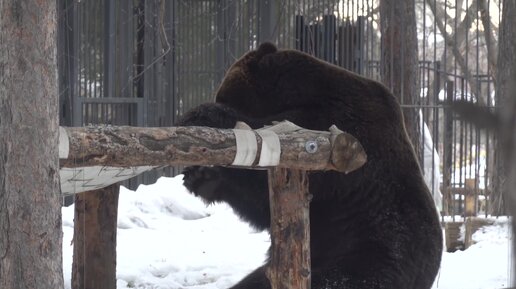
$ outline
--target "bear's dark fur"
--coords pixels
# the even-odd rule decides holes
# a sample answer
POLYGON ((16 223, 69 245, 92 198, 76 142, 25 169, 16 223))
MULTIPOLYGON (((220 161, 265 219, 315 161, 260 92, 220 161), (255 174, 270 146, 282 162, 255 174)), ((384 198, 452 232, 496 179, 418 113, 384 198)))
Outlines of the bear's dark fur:
MULTIPOLYGON (((421 171, 403 125, 400 107, 393 95, 381 84, 320 60, 301 52, 290 50, 278 50, 271 43, 264 43, 255 51, 248 52, 231 67, 216 94, 216 103, 203 104, 186 114, 177 125, 194 125, 224 128, 234 128, 236 121, 244 121, 256 130, 275 121, 288 120, 302 127, 315 130, 327 130, 333 124, 356 137, 362 144, 367 154, 367 162, 362 168, 348 174, 331 171, 318 171, 309 173, 309 189, 313 197, 310 208, 311 238, 312 288, 360 288, 425 289, 431 287, 439 268, 442 249, 442 234, 435 206, 422 177, 421 171)), ((207 202, 226 202, 245 220, 260 229, 269 229, 270 219, 267 178, 265 171, 249 170, 220 167, 189 167, 184 170, 184 185, 207 202)), ((265 264, 237 283, 233 288, 260 289, 271 288, 264 272, 265 264)))

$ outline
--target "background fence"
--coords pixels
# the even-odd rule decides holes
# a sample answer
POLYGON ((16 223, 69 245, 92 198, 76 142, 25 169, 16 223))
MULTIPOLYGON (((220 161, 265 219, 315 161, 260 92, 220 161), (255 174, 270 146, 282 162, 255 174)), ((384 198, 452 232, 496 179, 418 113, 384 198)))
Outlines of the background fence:
MULTIPOLYGON (((381 58, 382 52, 378 0, 322 0, 318 1, 272 0, 192 0, 188 1, 146 0, 81 1, 73 0, 59 0, 59 59, 61 124, 73 126, 102 123, 115 125, 172 126, 177 118, 188 109, 201 103, 213 100, 213 94, 230 64, 247 51, 256 48, 262 41, 272 41, 282 48, 298 49, 335 64, 377 80, 381 79, 381 58)), ((454 118, 443 100, 465 99, 490 107, 495 106, 494 83, 496 35, 500 18, 500 1, 490 0, 415 0, 417 21, 420 95, 409 103, 401 103, 404 110, 417 110, 420 114, 421 145, 420 160, 428 183, 443 214, 452 216, 474 214, 503 213, 501 201, 493 192, 490 173, 493 169, 493 135, 454 118)), ((130 181, 128 186, 134 188, 137 184, 154 182, 160 175, 174 175, 178 170, 164 168, 130 181)))

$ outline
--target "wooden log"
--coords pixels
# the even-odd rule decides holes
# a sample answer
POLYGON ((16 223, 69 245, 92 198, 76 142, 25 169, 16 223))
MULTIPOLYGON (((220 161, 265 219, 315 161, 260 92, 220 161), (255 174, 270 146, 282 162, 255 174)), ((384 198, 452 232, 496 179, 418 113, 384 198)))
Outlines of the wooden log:
POLYGON ((311 198, 308 191, 308 179, 305 171, 280 168, 271 168, 269 172, 270 209, 271 213, 271 258, 270 265, 266 272, 271 283, 272 289, 309 289, 311 277, 310 252, 310 245, 309 238, 310 234, 309 209, 309 202, 311 198))
MULTIPOLYGON (((67 137, 60 137, 68 141, 64 146, 69 147, 60 160, 60 166, 66 168, 96 166, 126 167, 149 166, 184 165, 215 165, 230 166, 234 161, 237 151, 235 132, 231 129, 220 129, 204 127, 181 127, 155 128, 120 126, 91 126, 87 127, 64 127, 67 137)), ((334 129, 330 132, 308 130, 297 127, 292 131, 277 133, 281 147, 281 153, 278 166, 280 167, 304 170, 335 170, 343 172, 350 172, 362 166, 366 161, 366 155, 360 143, 350 134, 334 129)), ((260 150, 263 140, 255 131, 258 151, 251 167, 259 167, 260 150)))
POLYGON ((116 288, 116 242, 118 202, 119 194, 119 185, 115 184, 108 187, 98 190, 81 193, 76 196, 74 222, 74 246, 72 270, 72 289, 78 289, 101 288, 112 289, 116 288))

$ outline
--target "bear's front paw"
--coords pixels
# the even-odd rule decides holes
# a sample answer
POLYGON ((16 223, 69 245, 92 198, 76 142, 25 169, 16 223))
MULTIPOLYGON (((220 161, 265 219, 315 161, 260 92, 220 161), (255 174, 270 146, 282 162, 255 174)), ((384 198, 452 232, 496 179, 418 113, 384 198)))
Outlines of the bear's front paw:
POLYGON ((220 200, 220 196, 216 196, 216 190, 219 184, 220 180, 220 175, 219 168, 213 167, 192 166, 190 167, 186 167, 182 172, 184 176, 183 181, 184 186, 192 193, 196 196, 199 196, 209 203, 220 200))

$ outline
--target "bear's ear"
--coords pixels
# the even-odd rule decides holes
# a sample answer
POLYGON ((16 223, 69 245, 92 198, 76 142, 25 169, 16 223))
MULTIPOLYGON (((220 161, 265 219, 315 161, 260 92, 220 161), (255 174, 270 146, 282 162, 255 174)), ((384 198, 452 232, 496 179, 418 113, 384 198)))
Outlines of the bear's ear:
POLYGON ((257 50, 256 50, 249 55, 253 55, 252 56, 248 61, 247 65, 250 72, 254 74, 258 73, 259 69, 259 63, 265 55, 276 53, 277 49, 275 45, 269 42, 265 42, 261 44, 260 45, 257 50))
POLYGON ((275 53, 277 50, 276 46, 273 44, 269 42, 265 42, 261 44, 260 45, 257 50, 257 57, 260 58, 267 54, 275 53))

